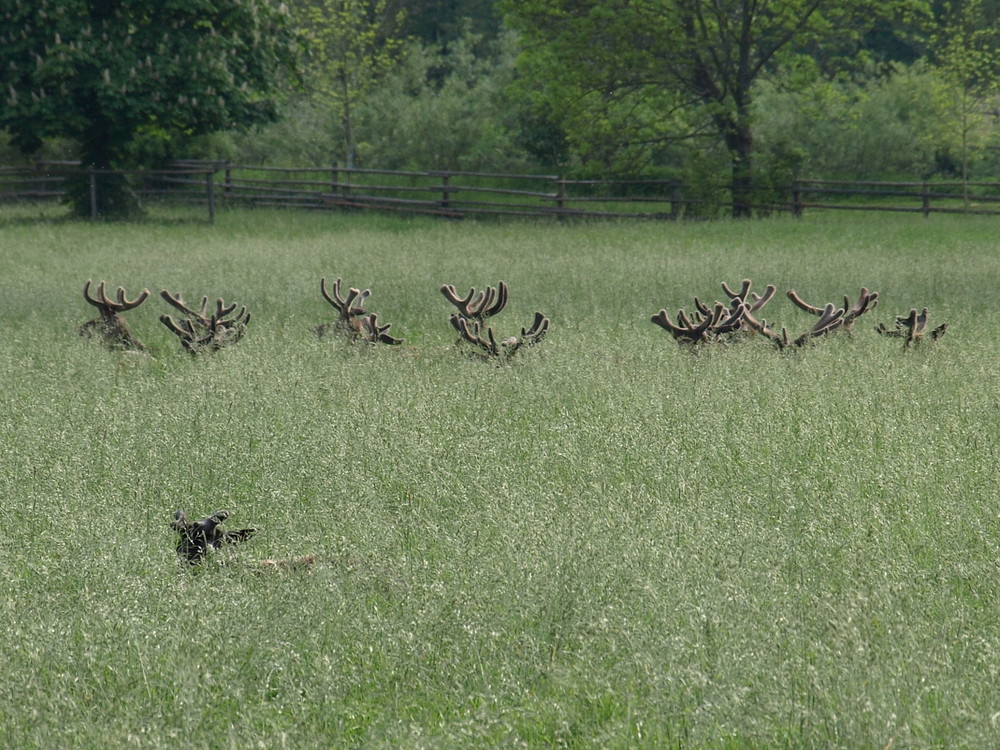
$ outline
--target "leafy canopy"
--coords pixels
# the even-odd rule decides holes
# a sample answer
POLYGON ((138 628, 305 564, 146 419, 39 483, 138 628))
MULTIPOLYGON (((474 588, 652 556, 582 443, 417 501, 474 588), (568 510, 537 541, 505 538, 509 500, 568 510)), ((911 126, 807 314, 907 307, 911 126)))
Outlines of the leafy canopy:
POLYGON ((858 40, 879 17, 906 17, 926 11, 925 0, 643 0, 503 0, 509 19, 522 33, 525 46, 521 64, 538 101, 559 121, 579 150, 588 140, 610 168, 617 162, 630 171, 655 157, 655 145, 709 131, 723 145, 731 163, 734 213, 747 214, 752 180, 753 121, 752 102, 754 84, 766 75, 802 65, 802 60, 826 45, 843 46, 847 40, 858 40))
POLYGON ((274 95, 285 71, 295 69, 295 42, 284 7, 265 0, 0 0, 0 127, 8 130, 16 146, 28 153, 38 148, 43 138, 58 136, 77 140, 84 163, 104 167, 119 163, 138 134, 152 134, 167 139, 176 134, 197 134, 252 125, 275 118, 274 95))

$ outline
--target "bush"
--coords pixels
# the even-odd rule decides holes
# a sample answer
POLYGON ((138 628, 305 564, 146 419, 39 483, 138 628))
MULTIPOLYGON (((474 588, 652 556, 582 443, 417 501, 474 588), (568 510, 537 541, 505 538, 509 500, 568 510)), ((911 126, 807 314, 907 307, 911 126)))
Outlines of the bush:
POLYGON ((804 90, 788 91, 778 82, 762 82, 756 91, 755 109, 758 164, 764 174, 770 172, 789 178, 800 177, 835 179, 883 180, 898 178, 930 177, 939 169, 934 155, 942 148, 945 137, 940 129, 941 113, 933 94, 939 82, 933 71, 922 64, 907 67, 895 65, 888 75, 874 75, 859 81, 820 81, 804 90))
POLYGON ((484 45, 479 37, 467 32, 456 41, 437 49, 414 44, 410 46, 399 69, 376 90, 359 113, 358 143, 359 163, 369 166, 392 169, 489 171, 519 171, 527 168, 528 158, 516 141, 516 108, 507 99, 505 91, 513 76, 514 40, 508 35, 487 46, 490 54, 478 57, 473 50, 484 45))

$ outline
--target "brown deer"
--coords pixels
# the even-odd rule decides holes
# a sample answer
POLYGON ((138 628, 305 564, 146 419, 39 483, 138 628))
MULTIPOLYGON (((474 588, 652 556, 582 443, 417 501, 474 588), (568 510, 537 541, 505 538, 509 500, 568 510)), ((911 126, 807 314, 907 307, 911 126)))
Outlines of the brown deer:
POLYGON ((501 280, 496 288, 489 286, 477 293, 473 287, 467 296, 461 297, 453 285, 445 284, 440 289, 445 298, 457 308, 458 312, 450 317, 450 323, 460 335, 459 343, 470 343, 478 349, 471 355, 488 361, 505 362, 511 359, 521 348, 539 343, 548 332, 550 321, 543 313, 536 311, 531 328, 522 328, 520 337, 512 336, 499 342, 492 327, 485 324, 486 319, 498 314, 505 308, 508 298, 508 286, 501 280))
POLYGON ((652 316, 651 321, 668 331, 679 343, 686 344, 703 343, 748 329, 743 320, 745 312, 757 312, 773 298, 776 289, 772 284, 766 287, 763 295, 751 294, 752 281, 744 278, 739 291, 734 291, 723 281, 722 286, 723 290, 730 300, 729 305, 716 301, 712 307, 704 303, 698 297, 694 298, 695 311, 690 315, 683 309, 679 310, 676 322, 669 317, 665 309, 661 309, 656 315, 652 316))
POLYGON ((132 300, 127 300, 124 287, 118 287, 115 300, 110 299, 106 294, 104 281, 99 281, 96 298, 90 295, 91 279, 87 279, 83 289, 84 299, 100 311, 99 317, 85 323, 79 329, 81 335, 90 336, 99 334, 109 348, 145 351, 146 347, 133 336, 121 314, 137 307, 149 297, 149 290, 145 289, 132 300))
MULTIPOLYGON (((909 348, 912 344, 919 343, 924 337, 928 321, 928 308, 924 307, 919 314, 915 308, 911 309, 907 316, 897 316, 895 320, 895 330, 889 329, 881 323, 875 327, 875 331, 884 336, 905 338, 904 348, 909 348)), ((949 324, 943 323, 930 331, 930 340, 936 340, 943 336, 947 330, 949 324)))
POLYGON ((321 337, 332 331, 336 331, 347 336, 350 340, 398 345, 403 343, 403 339, 396 338, 388 334, 391 324, 379 325, 377 313, 368 313, 364 308, 364 303, 371 293, 370 289, 361 290, 354 288, 349 288, 346 299, 341 292, 342 281, 339 277, 333 284, 332 289, 327 289, 325 277, 320 280, 320 288, 323 298, 338 311, 338 320, 314 328, 315 333, 321 337))
POLYGON ((257 532, 254 528, 226 531, 219 526, 231 515, 227 510, 220 510, 198 521, 189 522, 183 510, 176 510, 171 526, 178 534, 177 554, 190 565, 199 565, 208 553, 224 545, 234 545, 250 539, 257 532))
POLYGON ((207 295, 202 297, 200 308, 196 311, 185 304, 180 294, 172 295, 164 289, 160 296, 171 306, 189 317, 176 321, 169 315, 160 315, 160 321, 172 332, 178 336, 184 349, 192 353, 197 353, 205 351, 213 352, 225 346, 239 341, 245 333, 251 316, 244 305, 237 313, 235 303, 228 305, 220 298, 216 300, 215 310, 209 315, 207 295))

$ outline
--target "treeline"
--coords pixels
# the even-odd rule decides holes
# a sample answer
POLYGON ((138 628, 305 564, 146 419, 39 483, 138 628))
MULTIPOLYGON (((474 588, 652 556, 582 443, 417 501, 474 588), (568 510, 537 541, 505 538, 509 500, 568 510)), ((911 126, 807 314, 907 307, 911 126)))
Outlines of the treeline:
MULTIPOLYGON (((881 0, 877 2, 786 0, 779 5, 763 0, 663 0, 646 3, 605 0, 286 0, 288 20, 299 41, 299 64, 284 73, 274 121, 198 134, 195 130, 144 129, 128 146, 131 162, 149 166, 178 158, 213 158, 275 166, 340 164, 368 168, 562 173, 574 177, 652 177, 678 179, 744 214, 771 189, 799 178, 868 180, 933 179, 996 180, 1000 169, 1000 0, 881 0)), ((61 157, 75 153, 72 139, 47 137, 36 154, 61 157)), ((4 162, 17 158, 13 146, 5 147, 4 162)))

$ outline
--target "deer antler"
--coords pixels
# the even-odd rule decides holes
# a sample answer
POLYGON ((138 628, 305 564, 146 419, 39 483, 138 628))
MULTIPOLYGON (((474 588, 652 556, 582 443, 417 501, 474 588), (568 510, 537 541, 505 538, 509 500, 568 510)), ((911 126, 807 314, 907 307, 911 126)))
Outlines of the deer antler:
POLYGON ((533 345, 541 341, 548 331, 550 320, 545 315, 537 310, 534 315, 534 319, 530 328, 526 329, 522 327, 521 332, 521 337, 518 339, 509 339, 503 343, 509 347, 507 357, 512 356, 517 349, 523 346, 533 345))
POLYGON ((451 324, 461 335, 464 340, 482 349, 485 354, 480 355, 487 359, 509 360, 520 348, 537 344, 547 333, 550 321, 542 312, 536 312, 531 328, 521 328, 521 337, 511 337, 501 342, 497 341, 493 328, 475 320, 471 320, 458 315, 452 315, 450 319, 451 324))
POLYGON ((744 279, 741 284, 741 288, 739 292, 735 292, 729 288, 725 281, 721 284, 724 292, 732 301, 739 300, 747 309, 751 313, 757 312, 772 299, 776 291, 776 287, 772 285, 767 286, 763 295, 758 295, 755 293, 750 294, 752 283, 750 279, 744 279))
POLYGON ((762 295, 751 293, 752 283, 751 279, 743 279, 738 291, 732 289, 725 281, 721 284, 723 291, 729 299, 729 304, 717 301, 711 306, 704 303, 697 297, 693 298, 696 311, 691 317, 681 308, 674 323, 663 309, 651 318, 652 322, 667 330, 679 343, 699 343, 715 339, 744 330, 750 327, 744 321, 744 315, 756 312, 764 307, 774 296, 776 289, 773 285, 768 285, 762 295))
POLYGON ((207 517, 195 522, 189 522, 183 510, 176 510, 171 526, 178 534, 177 553, 191 565, 198 565, 209 551, 216 549, 226 544, 238 544, 250 538, 256 533, 256 529, 250 528, 232 531, 224 531, 219 527, 231 514, 225 510, 220 510, 207 517))
POLYGON ((97 290, 97 299, 90 297, 89 291, 92 280, 88 279, 84 286, 83 292, 85 300, 101 310, 109 310, 119 313, 134 309, 147 299, 150 293, 148 289, 144 289, 132 300, 127 300, 124 288, 119 286, 117 290, 117 299, 114 301, 108 298, 105 292, 105 284, 103 280, 99 282, 97 290))
POLYGON ((851 330, 855 320, 863 314, 877 307, 879 295, 879 292, 870 292, 866 287, 862 287, 857 302, 851 307, 849 303, 849 299, 845 294, 844 301, 844 305, 845 313, 843 326, 845 330, 851 330))
POLYGON ((840 327, 844 324, 845 309, 841 308, 836 308, 833 303, 828 303, 823 309, 820 315, 820 320, 808 331, 799 336, 793 343, 794 346, 801 347, 812 338, 827 334, 840 327))
POLYGON ((379 342, 394 345, 402 344, 404 340, 390 336, 387 332, 392 325, 379 326, 376 314, 365 312, 364 303, 371 293, 370 289, 361 290, 354 288, 350 288, 345 299, 341 290, 342 280, 338 277, 329 291, 324 276, 320 283, 321 294, 338 312, 338 319, 332 323, 317 326, 314 330, 321 337, 332 329, 338 330, 355 340, 361 340, 373 343, 379 342))
POLYGON ((829 333, 842 325, 845 312, 843 308, 836 308, 832 303, 828 303, 820 312, 820 320, 810 329, 793 340, 789 340, 787 329, 782 328, 780 334, 768 326, 765 320, 759 321, 748 312, 744 314, 744 319, 751 328, 772 341, 781 349, 791 346, 796 347, 803 347, 810 339, 829 333))
MULTIPOLYGON (((848 297, 844 296, 844 318, 842 326, 845 330, 851 330, 856 319, 866 312, 875 308, 878 302, 878 292, 870 292, 866 287, 862 287, 857 302, 852 306, 848 297)), ((787 293, 788 298, 798 307, 804 311, 817 316, 822 316, 825 309, 811 305, 802 300, 795 291, 790 289, 787 293)))
POLYGON ((166 290, 161 290, 161 297, 168 303, 176 309, 194 319, 198 321, 203 327, 207 327, 209 320, 207 309, 209 300, 207 296, 202 296, 200 308, 197 310, 190 308, 183 300, 180 294, 172 295, 166 290))
POLYGON ((788 336, 787 329, 783 327, 779 333, 770 327, 764 319, 758 320, 751 315, 745 313, 744 319, 748 326, 753 330, 772 341, 779 349, 783 349, 791 345, 788 336))
POLYGON ((668 331, 680 343, 700 343, 739 329, 746 309, 742 301, 736 296, 730 308, 720 302, 716 302, 713 308, 708 307, 695 298, 695 305, 699 312, 692 318, 682 309, 678 311, 676 324, 671 320, 665 309, 661 309, 657 314, 651 317, 651 321, 668 331))
MULTIPOLYGON (((897 316, 895 322, 896 330, 887 329, 885 325, 881 323, 875 327, 876 332, 889 337, 905 337, 904 348, 908 348, 912 344, 921 341, 925 333, 928 320, 928 308, 924 307, 920 313, 914 308, 905 316, 897 316)), ((932 340, 936 340, 945 334, 948 327, 948 323, 943 323, 931 331, 930 335, 932 340)))
POLYGON ((82 335, 91 335, 96 329, 109 347, 139 350, 145 350, 144 346, 133 336, 124 320, 120 317, 122 313, 136 308, 148 298, 149 290, 145 289, 132 300, 128 300, 123 287, 118 287, 115 300, 110 299, 106 294, 104 281, 99 281, 96 298, 90 295, 91 279, 86 280, 83 290, 84 299, 99 310, 100 316, 82 325, 79 330, 82 335))
POLYGON ((368 341, 373 342, 379 342, 391 345, 398 345, 403 343, 403 339, 396 338, 388 334, 391 324, 387 324, 383 326, 379 325, 376 313, 372 313, 362 319, 362 324, 363 338, 368 341))
POLYGON ((465 298, 461 298, 453 285, 445 284, 439 289, 442 293, 458 310, 462 317, 480 322, 499 313, 506 306, 508 297, 508 289, 506 283, 501 280, 496 288, 489 286, 477 294, 475 288, 471 288, 469 293, 465 298))
POLYGON ((237 342, 244 335, 251 316, 244 305, 233 315, 237 307, 235 303, 227 305, 221 297, 216 300, 214 312, 208 315, 208 296, 203 296, 199 310, 194 310, 185 304, 180 294, 172 295, 166 290, 161 290, 161 297, 171 305, 190 317, 176 322, 168 315, 161 315, 160 320, 170 330, 179 337, 184 348, 193 353, 204 351, 216 351, 224 346, 237 342))
POLYGON ((482 324, 478 321, 463 317, 459 315, 452 315, 450 321, 452 325, 464 340, 483 349, 488 357, 498 357, 500 352, 492 327, 485 327, 485 337, 482 331, 482 324))
POLYGON ((349 288, 347 299, 342 296, 341 289, 342 281, 339 277, 333 284, 332 292, 327 290, 325 276, 320 281, 321 295, 339 312, 341 321, 346 321, 353 317, 365 316, 364 302, 371 293, 370 288, 363 291, 354 288, 349 288))

